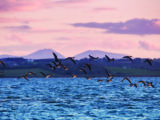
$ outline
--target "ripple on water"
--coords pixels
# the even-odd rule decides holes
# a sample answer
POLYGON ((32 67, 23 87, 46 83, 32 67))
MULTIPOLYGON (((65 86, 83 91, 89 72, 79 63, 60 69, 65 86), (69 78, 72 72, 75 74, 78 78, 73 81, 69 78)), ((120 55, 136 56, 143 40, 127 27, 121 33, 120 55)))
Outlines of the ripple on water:
MULTIPOLYGON (((125 119, 132 120, 142 119, 147 120, 160 120, 160 101, 160 81, 158 81, 158 78, 144 78, 146 77, 140 79, 147 80, 149 79, 155 84, 155 88, 145 88, 140 85, 137 89, 133 87, 127 87, 128 83, 123 83, 119 81, 123 78, 115 78, 114 82, 108 83, 105 82, 101 83, 97 82, 98 77, 91 80, 87 80, 82 78, 70 79, 72 78, 59 78, 49 79, 33 78, 28 82, 24 80, 17 79, 11 78, 0 79, 1 86, 0 89, 0 120, 29 120, 27 119, 37 120, 41 119, 46 120, 109 120, 107 119, 115 120, 119 119, 121 120, 125 119)), ((132 79, 137 82, 139 78, 132 79)))

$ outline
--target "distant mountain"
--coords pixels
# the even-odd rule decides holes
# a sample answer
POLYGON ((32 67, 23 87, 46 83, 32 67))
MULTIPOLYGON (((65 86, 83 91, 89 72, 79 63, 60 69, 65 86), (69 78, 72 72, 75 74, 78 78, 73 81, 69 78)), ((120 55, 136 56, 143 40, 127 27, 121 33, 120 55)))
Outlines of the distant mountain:
POLYGON ((51 53, 54 52, 57 54, 58 58, 64 58, 64 56, 57 52, 51 49, 41 49, 43 50, 39 50, 28 55, 24 56, 23 57, 23 58, 28 59, 43 59, 50 58, 54 58, 53 54, 51 53))
POLYGON ((75 59, 89 58, 88 54, 89 56, 89 54, 95 57, 99 57, 102 58, 106 56, 104 55, 107 55, 111 58, 116 58, 116 59, 121 58, 126 55, 124 54, 114 53, 101 51, 99 50, 89 50, 84 52, 83 52, 79 54, 75 55, 75 59))
MULTIPOLYGON (((28 55, 24 56, 20 56, 4 55, 0 55, 0 58, 9 58, 22 57, 26 59, 41 59, 54 58, 53 54, 51 53, 54 52, 57 54, 58 58, 65 58, 63 55, 51 49, 41 49, 43 50, 39 50, 28 55)), ((106 52, 98 50, 90 50, 83 52, 74 56, 76 60, 77 58, 78 60, 84 58, 89 58, 88 56, 89 54, 93 56, 102 58, 106 55, 107 55, 112 58, 116 58, 116 59, 121 58, 126 55, 124 54, 120 54, 116 53, 106 52)))

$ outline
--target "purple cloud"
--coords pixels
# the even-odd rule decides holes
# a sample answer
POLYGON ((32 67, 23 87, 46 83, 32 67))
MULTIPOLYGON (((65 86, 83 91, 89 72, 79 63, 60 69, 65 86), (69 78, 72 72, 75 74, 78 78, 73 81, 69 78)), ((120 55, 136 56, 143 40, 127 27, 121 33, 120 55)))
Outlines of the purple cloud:
POLYGON ((103 29, 107 31, 107 33, 111 33, 126 34, 135 34, 139 35, 152 34, 160 34, 160 20, 158 19, 146 20, 148 19, 132 19, 130 20, 129 20, 125 22, 120 22, 114 23, 110 22, 104 23, 91 22, 87 23, 79 23, 71 24, 75 27, 83 27, 94 28, 103 29))
POLYGON ((8 26, 2 27, 5 29, 17 31, 24 31, 31 30, 31 27, 27 25, 22 25, 20 26, 8 26))

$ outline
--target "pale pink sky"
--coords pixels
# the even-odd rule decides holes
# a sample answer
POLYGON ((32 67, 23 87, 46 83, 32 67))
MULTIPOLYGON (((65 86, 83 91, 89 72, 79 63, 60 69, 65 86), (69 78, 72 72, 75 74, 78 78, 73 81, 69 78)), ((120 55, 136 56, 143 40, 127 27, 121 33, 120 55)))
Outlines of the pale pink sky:
POLYGON ((160 58, 160 13, 159 15, 160 7, 160 0, 31 0, 3 0, 0 4, 0 54, 25 55, 40 49, 50 48, 59 52, 65 56, 73 56, 86 50, 102 50, 107 52, 111 52, 129 54, 135 57, 145 57, 160 58), (94 25, 90 24, 94 22, 94 25))

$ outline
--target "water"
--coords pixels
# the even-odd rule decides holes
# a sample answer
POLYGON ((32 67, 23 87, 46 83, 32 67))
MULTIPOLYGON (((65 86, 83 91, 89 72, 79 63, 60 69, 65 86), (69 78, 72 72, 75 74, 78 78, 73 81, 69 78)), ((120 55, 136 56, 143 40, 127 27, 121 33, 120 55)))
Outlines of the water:
POLYGON ((143 84, 139 84, 137 88, 132 87, 128 87, 128 83, 126 80, 124 83, 120 82, 121 78, 116 77, 111 83, 102 82, 102 83, 96 81, 103 78, 95 78, 91 80, 87 80, 84 78, 78 78, 74 79, 70 78, 51 78, 47 79, 43 78, 30 78, 29 82, 23 79, 9 78, 0 78, 0 120, 139 120, 137 119, 146 120, 160 120, 160 78, 153 77, 149 78, 145 77, 141 78, 130 78, 135 83, 140 80, 148 81, 152 81, 156 88, 144 88, 143 84))

